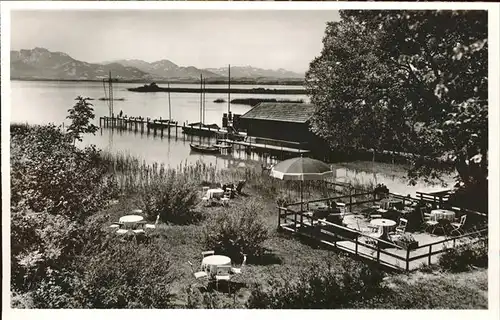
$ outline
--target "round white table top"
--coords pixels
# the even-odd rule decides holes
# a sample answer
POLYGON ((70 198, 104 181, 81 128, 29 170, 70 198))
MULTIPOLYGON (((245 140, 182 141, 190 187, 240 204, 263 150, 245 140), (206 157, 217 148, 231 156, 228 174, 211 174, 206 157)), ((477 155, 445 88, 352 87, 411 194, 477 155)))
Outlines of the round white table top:
POLYGON ((220 265, 226 265, 231 263, 231 259, 229 257, 221 255, 213 255, 203 258, 202 263, 206 265, 215 265, 213 266, 220 265))
POLYGON ((381 226, 390 227, 396 225, 396 222, 392 220, 388 219, 375 219, 370 221, 370 224, 377 226, 381 226))
POLYGON ((126 215, 128 216, 124 216, 119 219, 119 222, 126 223, 134 223, 139 222, 143 220, 143 217, 138 215, 126 215))
POLYGON ((448 214, 452 215, 453 214, 454 216, 455 212, 451 210, 441 209, 433 209, 435 210, 431 210, 431 214, 444 214, 444 215, 448 214))
POLYGON ((208 192, 213 193, 223 193, 224 191, 224 190, 220 188, 217 188, 213 189, 208 189, 208 192))

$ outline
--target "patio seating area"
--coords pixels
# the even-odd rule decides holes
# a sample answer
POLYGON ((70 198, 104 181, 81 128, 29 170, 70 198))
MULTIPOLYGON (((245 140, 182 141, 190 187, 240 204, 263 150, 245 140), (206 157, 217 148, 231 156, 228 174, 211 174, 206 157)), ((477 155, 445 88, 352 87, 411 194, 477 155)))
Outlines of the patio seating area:
POLYGON ((201 199, 204 206, 215 206, 220 205, 225 206, 229 206, 232 199, 236 196, 242 194, 242 190, 246 183, 246 180, 241 180, 236 183, 225 183, 227 184, 220 183, 216 186, 213 187, 205 186, 202 189, 202 195, 201 199))
POLYGON ((159 217, 158 215, 154 224, 147 222, 142 215, 143 211, 140 209, 133 209, 131 214, 120 217, 119 221, 113 223, 108 227, 116 231, 114 231, 116 235, 122 236, 125 238, 134 238, 138 240, 146 236, 146 232, 155 229, 159 222, 159 217))
POLYGON ((378 199, 376 194, 360 193, 294 204, 278 208, 278 229, 310 237, 328 246, 348 252, 377 262, 393 269, 410 271, 418 268, 423 264, 433 264, 437 262, 440 255, 449 248, 470 242, 471 238, 487 236, 487 226, 467 224, 469 214, 457 208, 436 208, 418 199, 389 194, 378 199), (338 203, 342 203, 342 210, 339 210, 338 203))
POLYGON ((228 293, 231 293, 232 280, 233 276, 241 274, 246 262, 246 255, 243 253, 243 262, 238 266, 233 265, 231 258, 224 255, 215 254, 215 251, 209 250, 201 253, 202 259, 198 270, 191 261, 187 261, 190 267, 193 275, 196 280, 201 281, 205 285, 207 289, 214 288, 215 284, 215 290, 219 291, 219 286, 224 284, 228 293))

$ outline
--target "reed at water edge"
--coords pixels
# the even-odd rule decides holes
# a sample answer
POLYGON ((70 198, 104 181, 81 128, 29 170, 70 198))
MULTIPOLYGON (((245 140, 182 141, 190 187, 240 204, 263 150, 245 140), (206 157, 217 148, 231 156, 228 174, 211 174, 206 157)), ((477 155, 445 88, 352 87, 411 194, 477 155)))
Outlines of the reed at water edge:
MULTIPOLYGON (((246 180, 246 188, 252 188, 262 196, 274 198, 283 197, 299 202, 300 186, 299 181, 285 181, 270 177, 267 172, 262 172, 261 168, 252 166, 240 168, 217 168, 211 164, 207 164, 201 161, 191 164, 186 161, 174 167, 156 162, 150 163, 130 155, 122 153, 112 154, 108 152, 102 152, 102 159, 107 166, 110 177, 114 179, 120 191, 124 193, 140 191, 143 187, 153 184, 162 184, 171 179, 182 179, 199 186, 217 187, 221 184, 236 183, 241 180, 246 180)), ((302 191, 305 199, 316 199, 349 194, 349 187, 333 190, 323 181, 304 181, 302 185, 302 191)), ((373 190, 373 183, 363 184, 356 180, 350 186, 352 193, 364 192, 373 190)))

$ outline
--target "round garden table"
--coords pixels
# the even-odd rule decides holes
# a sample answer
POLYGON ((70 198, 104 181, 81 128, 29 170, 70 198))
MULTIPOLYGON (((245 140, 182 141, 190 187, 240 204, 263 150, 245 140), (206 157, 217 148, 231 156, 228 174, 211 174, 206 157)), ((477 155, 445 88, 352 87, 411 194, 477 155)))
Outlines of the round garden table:
POLYGON ((430 211, 431 217, 434 221, 445 220, 453 221, 455 218, 455 212, 451 210, 437 209, 430 211))
POLYGON ((401 206, 403 203, 403 201, 399 199, 388 198, 380 200, 380 204, 381 208, 387 210, 393 207, 401 206))
POLYGON ((206 196, 210 199, 214 198, 218 199, 222 197, 224 194, 224 190, 220 188, 215 188, 217 189, 209 189, 207 192, 206 196))
POLYGON ((202 263, 202 269, 205 270, 210 273, 211 277, 215 275, 217 271, 217 266, 222 265, 229 265, 231 264, 231 260, 229 257, 221 255, 213 255, 203 258, 202 263))
POLYGON ((385 234, 393 228, 396 224, 397 223, 393 220, 387 219, 374 219, 370 221, 370 224, 378 227, 382 227, 383 229, 383 233, 385 234))
POLYGON ((145 219, 141 216, 139 215, 125 215, 127 216, 122 216, 119 220, 119 222, 124 224, 125 227, 133 227, 140 222, 141 222, 145 219))

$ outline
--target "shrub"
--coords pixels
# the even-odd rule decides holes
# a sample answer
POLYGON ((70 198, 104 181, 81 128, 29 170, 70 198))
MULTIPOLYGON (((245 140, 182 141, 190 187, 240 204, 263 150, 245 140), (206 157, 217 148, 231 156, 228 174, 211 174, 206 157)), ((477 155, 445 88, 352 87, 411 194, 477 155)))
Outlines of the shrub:
POLYGON ((73 222, 67 217, 60 215, 53 215, 46 212, 37 213, 27 210, 21 211, 11 211, 11 277, 12 289, 21 292, 34 289, 44 279, 58 276, 58 272, 70 267, 75 257, 81 255, 94 254, 98 250, 106 245, 108 238, 102 229, 103 221, 99 219, 82 223, 73 222))
POLYGON ((67 260, 64 256, 74 244, 72 236, 74 233, 76 225, 63 216, 56 216, 45 213, 37 213, 25 211, 20 212, 12 211, 11 236, 11 253, 12 257, 11 264, 11 278, 12 288, 21 292, 33 289, 43 279, 47 277, 51 269, 58 269, 68 264, 67 260))
POLYGON ((48 275, 38 283, 36 289, 31 292, 34 308, 45 308, 49 309, 58 308, 73 308, 78 307, 74 300, 74 288, 78 286, 77 280, 79 275, 73 270, 66 269, 64 270, 55 270, 49 269, 48 275))
POLYGON ((471 266, 483 267, 487 267, 488 263, 488 248, 487 239, 482 239, 473 243, 469 243, 464 245, 449 249, 439 257, 439 264, 443 270, 454 272, 460 272, 469 270, 471 266))
POLYGON ((276 200, 277 205, 281 207, 285 207, 289 204, 296 202, 291 196, 291 195, 283 193, 279 193, 276 200))
POLYGON ((471 309, 488 308, 487 296, 477 288, 477 284, 472 283, 460 283, 456 278, 440 275, 437 277, 426 277, 410 282, 405 279, 399 279, 394 283, 394 287, 386 290, 381 294, 364 301, 361 301, 353 307, 360 309, 471 309))
POLYGON ((148 219, 154 220, 158 214, 163 222, 170 222, 176 224, 185 224, 195 222, 200 218, 199 214, 193 211, 198 200, 197 191, 197 186, 182 175, 172 174, 168 178, 161 181, 154 181, 144 186, 140 191, 141 197, 148 219))
POLYGON ((236 294, 232 293, 233 297, 229 302, 225 295, 216 291, 210 291, 200 292, 199 288, 194 287, 191 285, 186 288, 186 302, 184 306, 185 308, 192 309, 200 308, 207 309, 229 309, 238 307, 234 300, 236 294))
POLYGON ((17 292, 13 291, 11 291, 11 308, 23 309, 27 309, 32 308, 34 304, 30 293, 27 293, 21 294, 17 292))
POLYGON ((51 214, 59 214, 67 216, 74 220, 83 220, 103 206, 105 201, 111 197, 114 191, 111 180, 106 180, 105 167, 102 163, 99 152, 93 146, 82 150, 75 147, 67 142, 65 136, 57 126, 49 125, 24 128, 17 127, 12 131, 11 150, 11 205, 16 209, 23 207, 37 212, 46 211, 51 214))
POLYGON ((345 257, 340 256, 339 260, 335 261, 335 265, 313 265, 311 269, 305 270, 300 274, 298 279, 290 279, 289 275, 284 276, 280 279, 274 279, 269 281, 267 290, 261 286, 255 287, 246 307, 264 309, 268 308, 277 309, 318 309, 349 308, 355 306, 358 301, 370 298, 378 294, 381 288, 382 274, 377 267, 345 257))
POLYGON ((117 240, 111 243, 107 249, 93 257, 89 257, 80 263, 80 272, 81 276, 77 281, 74 294, 75 305, 80 308, 171 308, 174 296, 171 291, 171 284, 176 279, 171 269, 170 255, 160 243, 154 242, 148 245, 138 244, 131 242, 124 243, 117 240))
POLYGON ((265 251, 261 244, 267 239, 268 234, 265 222, 261 219, 260 214, 263 209, 261 205, 254 201, 250 201, 237 208, 227 208, 211 219, 207 224, 204 230, 205 241, 207 247, 212 249, 219 253, 227 255, 234 261, 241 261, 243 253, 247 255, 250 260, 253 257, 261 256, 265 251))

